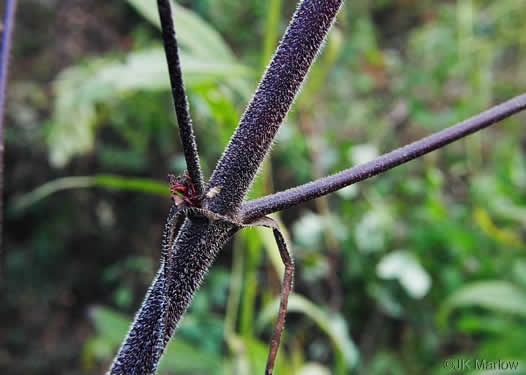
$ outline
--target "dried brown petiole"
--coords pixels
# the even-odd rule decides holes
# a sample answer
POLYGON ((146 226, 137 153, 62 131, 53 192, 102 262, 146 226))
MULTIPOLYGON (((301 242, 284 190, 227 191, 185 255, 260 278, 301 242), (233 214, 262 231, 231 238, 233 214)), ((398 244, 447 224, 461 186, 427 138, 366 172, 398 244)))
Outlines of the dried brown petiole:
POLYGON ((272 229, 275 240, 283 263, 285 267, 283 279, 281 286, 280 303, 277 320, 272 335, 265 373, 267 375, 272 374, 281 339, 282 332, 284 328, 289 296, 292 290, 294 275, 294 263, 284 237, 277 222, 269 217, 262 217, 249 222, 242 222, 234 220, 224 216, 218 215, 207 210, 201 209, 189 209, 189 212, 203 216, 213 221, 224 221, 237 226, 240 228, 256 227, 260 226, 272 229))
POLYGON ((272 336, 266 367, 265 374, 268 375, 272 374, 275 361, 279 347, 281 337, 284 327, 289 295, 293 287, 294 269, 294 265, 292 257, 289 251, 284 237, 276 221, 268 217, 263 217, 243 226, 261 226, 273 229, 274 237, 276 241, 281 258, 285 266, 284 276, 281 286, 281 293, 279 311, 275 327, 272 336))

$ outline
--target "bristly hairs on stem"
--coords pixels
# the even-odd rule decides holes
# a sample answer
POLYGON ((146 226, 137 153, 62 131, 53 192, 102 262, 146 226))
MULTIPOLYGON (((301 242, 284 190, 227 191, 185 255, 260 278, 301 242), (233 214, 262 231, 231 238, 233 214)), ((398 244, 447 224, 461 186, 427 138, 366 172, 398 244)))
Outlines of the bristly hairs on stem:
POLYGON ((317 54, 342 4, 342 0, 304 0, 299 5, 278 48, 236 130, 220 160, 210 180, 209 188, 220 187, 220 192, 205 203, 207 209, 218 214, 236 216, 260 166, 264 159, 281 124, 289 110, 309 69, 317 54))
POLYGON ((457 124, 381 156, 371 161, 324 178, 280 192, 247 202, 243 205, 241 215, 242 219, 247 221, 300 204, 309 200, 317 198, 379 174, 451 143, 484 128, 492 125, 525 109, 526 109, 526 94, 522 94, 493 107, 488 110, 457 124))
MULTIPOLYGON (((217 254, 240 227, 232 218, 241 209, 241 204, 268 149, 327 33, 341 5, 342 0, 302 0, 292 21, 256 93, 221 160, 216 168, 203 203, 203 210, 211 214, 205 217, 188 213, 167 255, 169 262, 163 263, 157 277, 148 292, 141 308, 110 369, 111 375, 122 375, 134 373, 154 373, 162 346, 153 351, 152 340, 158 338, 161 330, 157 322, 161 315, 168 313, 170 324, 162 343, 171 336, 175 327, 185 312, 217 254), (227 220, 214 220, 217 215, 226 216, 227 220), (161 295, 165 303, 159 304, 161 295)), ((161 19, 167 17, 167 2, 158 0, 161 19)), ((163 28, 163 37, 169 29, 168 42, 173 38, 172 27, 163 28)), ((167 54, 176 52, 173 44, 169 44, 167 54)), ((189 174, 196 173, 189 164, 189 174)), ((171 20, 166 20, 165 25, 172 26, 171 20)), ((175 88, 182 89, 181 85, 175 84, 175 88)), ((171 65, 173 56, 167 59, 171 65)), ((272 363, 267 368, 271 371, 272 363)))
POLYGON ((2 43, 0 55, 0 251, 1 253, 2 246, 3 216, 3 201, 4 169, 4 128, 5 106, 7 91, 8 71, 12 37, 14 26, 17 1, 15 0, 6 0, 5 5, 5 12, 3 24, 3 28, 2 43))
POLYGON ((181 69, 177 43, 171 8, 170 0, 159 0, 157 1, 161 24, 162 34, 170 79, 176 115, 178 123, 180 136, 181 141, 189 175, 194 186, 198 196, 202 196, 204 192, 204 185, 196 142, 193 130, 191 118, 189 112, 189 106, 187 98, 181 69))
MULTIPOLYGON (((302 0, 262 80, 237 129, 213 173, 201 209, 207 215, 188 210, 177 235, 168 236, 170 245, 163 245, 163 258, 158 276, 151 287, 123 345, 118 353, 110 371, 111 375, 122 375, 134 373, 154 373, 163 350, 217 254, 236 231, 246 226, 250 217, 259 218, 264 215, 319 196, 386 170, 442 146, 504 118, 526 107, 526 96, 521 96, 460 124, 386 155, 372 162, 291 190, 250 202, 242 206, 243 201, 263 160, 309 69, 341 5, 343 0, 302 0), (242 209, 243 219, 238 215, 242 209), (158 324, 161 317, 167 318, 158 324)), ((201 180, 195 143, 191 129, 173 29, 168 0, 158 1, 177 114, 183 116, 179 123, 187 124, 187 135, 182 138, 189 173, 195 185, 201 180), (199 178, 194 177, 199 171, 199 178)), ((272 370, 272 363, 267 367, 269 374, 272 370)), ((268 358, 273 361, 275 355, 268 358)))

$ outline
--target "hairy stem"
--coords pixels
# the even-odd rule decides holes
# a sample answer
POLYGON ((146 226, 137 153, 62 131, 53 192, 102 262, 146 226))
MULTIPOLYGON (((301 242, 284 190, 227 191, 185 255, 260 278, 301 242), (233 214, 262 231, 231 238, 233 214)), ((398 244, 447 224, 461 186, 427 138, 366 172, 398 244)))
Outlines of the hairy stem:
MULTIPOLYGON (((284 117, 290 108, 297 92, 326 35, 343 0, 304 0, 300 4, 275 56, 241 122, 216 168, 209 185, 208 198, 202 206, 213 214, 232 217, 236 215, 284 117)), ((110 374, 154 373, 159 351, 152 352, 152 340, 159 335, 157 321, 162 314, 161 307, 169 312, 170 328, 175 327, 190 304, 194 294, 219 251, 240 227, 233 221, 203 218, 189 214, 166 257, 169 261, 164 265, 164 272, 157 278, 148 293, 132 327, 110 370, 110 374), (160 295, 167 299, 164 307, 160 306, 160 295)), ((178 57, 168 1, 158 1, 169 68, 173 68, 172 61, 178 57)), ((182 80, 174 82, 174 76, 181 76, 178 67, 174 75, 170 72, 176 108, 182 107, 176 103, 184 94, 182 80)), ((193 183, 198 183, 191 174, 193 169, 189 163, 189 170, 193 183)), ((167 331, 168 337, 173 332, 171 328, 167 331)))
POLYGON ((204 185, 196 142, 193 130, 191 118, 189 112, 189 106, 183 80, 172 14, 170 0, 158 0, 158 8, 161 22, 162 34, 167 61, 172 91, 179 131, 187 166, 188 172, 198 196, 202 195, 204 191, 204 185))
POLYGON ((303 81, 326 36, 341 5, 342 0, 305 0, 300 3, 288 28, 255 94, 217 166, 211 178, 209 187, 220 192, 205 204, 210 211, 223 215, 236 215, 270 146, 279 127, 290 108, 303 81))
POLYGON ((109 374, 114 375, 143 374, 154 374, 160 355, 163 351, 178 323, 190 304, 194 294, 200 285, 208 269, 221 249, 237 230, 238 226, 224 222, 218 222, 212 223, 208 220, 203 218, 188 217, 182 226, 169 252, 166 256, 166 262, 162 264, 157 276, 149 290, 131 328, 112 365, 109 374), (166 319, 165 328, 160 330, 159 319, 166 319), (163 347, 157 346, 160 338, 162 342, 163 347))
POLYGON ((245 203, 242 208, 241 216, 243 221, 247 221, 282 210, 325 195, 352 184, 379 174, 446 145, 500 121, 525 109, 526 105, 526 94, 522 94, 460 123, 405 146, 383 155, 374 160, 321 179, 287 190, 245 203))
POLYGON ((0 250, 2 248, 3 215, 3 197, 4 175, 4 128, 5 106, 7 91, 7 86, 9 61, 11 46, 12 34, 14 26, 17 1, 15 0, 6 0, 5 12, 3 26, 2 45, 0 55, 0 250))

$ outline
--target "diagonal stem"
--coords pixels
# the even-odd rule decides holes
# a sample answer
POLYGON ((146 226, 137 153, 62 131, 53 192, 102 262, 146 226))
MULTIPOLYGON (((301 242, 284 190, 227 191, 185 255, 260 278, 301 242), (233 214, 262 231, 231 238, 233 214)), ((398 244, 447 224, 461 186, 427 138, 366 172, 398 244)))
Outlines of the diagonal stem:
POLYGON ((179 131, 187 166, 188 172, 196 190, 197 195, 200 196, 204 193, 204 185, 196 142, 192 126, 191 118, 189 112, 189 106, 184 85, 181 69, 177 43, 171 8, 170 0, 158 0, 158 9, 160 17, 164 47, 166 55, 176 114, 179 127, 179 131))
POLYGON ((446 145, 500 121, 521 111, 526 108, 526 94, 515 97, 484 112, 455 125, 381 156, 374 160, 346 170, 336 174, 313 181, 309 183, 258 199, 247 202, 243 205, 241 215, 242 221, 249 221, 270 214, 325 195, 352 184, 379 174, 446 145))
POLYGON ((261 81, 236 130, 211 177, 209 187, 220 192, 205 202, 204 207, 211 211, 222 215, 233 216, 237 214, 246 195, 266 155, 281 124, 292 104, 310 67, 314 60, 344 0, 302 0, 299 5, 276 52, 261 81))
POLYGON ((0 55, 0 250, 2 247, 3 215, 3 198, 4 172, 4 128, 5 104, 7 92, 7 86, 9 62, 12 36, 12 32, 14 27, 17 0, 6 0, 3 28, 2 43, 0 55))

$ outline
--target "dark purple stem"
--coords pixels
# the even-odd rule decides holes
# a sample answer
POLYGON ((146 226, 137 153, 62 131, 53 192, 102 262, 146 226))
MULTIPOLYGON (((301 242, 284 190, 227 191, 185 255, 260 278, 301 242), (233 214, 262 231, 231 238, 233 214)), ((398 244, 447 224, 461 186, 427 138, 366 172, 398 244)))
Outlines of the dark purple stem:
MULTIPOLYGON (((220 160, 211 180, 207 198, 202 204, 216 214, 233 217, 239 210, 242 202, 271 143, 326 35, 341 4, 342 0, 304 0, 300 4, 275 56, 227 149, 220 160)), ((152 348, 153 339, 157 344, 160 335, 157 323, 163 313, 162 308, 167 312, 170 325, 167 331, 167 339, 188 307, 195 293, 218 252, 240 227, 237 223, 195 216, 189 213, 166 257, 167 261, 159 275, 169 282, 164 284, 158 277, 148 293, 133 325, 110 370, 111 375, 130 374, 154 374, 158 355, 164 348, 152 348), (165 302, 162 307, 159 303, 159 296, 164 296, 165 302)), ((174 68, 173 62, 177 57, 171 17, 168 17, 169 5, 167 1, 158 0, 164 38, 170 69, 174 68)), ((176 76, 181 74, 177 72, 171 76, 175 93, 183 87, 176 76)), ((174 96, 175 103, 181 95, 174 96)), ((161 337, 162 346, 166 337, 161 337)), ((193 170, 189 164, 189 174, 193 170)))
POLYGON ((191 118, 189 112, 189 106, 187 98, 182 75, 173 19, 170 0, 158 0, 158 9, 160 17, 164 47, 166 55, 173 97, 180 135, 187 166, 188 172, 193 183, 198 196, 202 195, 204 191, 204 185, 196 142, 193 130, 191 118))
POLYGON ((236 215, 271 144, 298 91, 328 32, 341 5, 342 0, 305 0, 300 3, 288 28, 252 100, 244 114, 237 129, 211 177, 209 188, 220 192, 206 203, 206 208, 221 215, 236 215))
POLYGON ((5 106, 7 91, 8 70, 12 36, 14 26, 16 6, 17 4, 16 0, 6 0, 4 20, 0 61, 0 250, 2 246, 3 214, 3 199, 4 165, 4 128, 5 106))
MULTIPOLYGON (((2 41, 0 63, 0 126, 4 125, 3 124, 6 96, 6 92, 8 76, 9 60, 11 45, 12 33, 14 25, 16 6, 16 0, 6 0, 6 4, 4 17, 2 41)), ((3 146, 3 132, 0 132, 0 140, 3 146)))
POLYGON ((309 183, 258 199, 247 202, 243 205, 241 215, 243 221, 249 221, 299 204, 325 195, 357 182, 367 179, 437 149, 484 128, 494 124, 526 108, 526 93, 513 98, 465 121, 381 156, 374 160, 343 171, 334 175, 319 179, 309 183))

